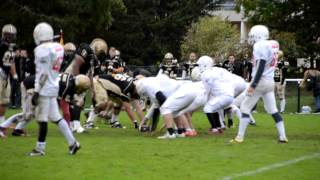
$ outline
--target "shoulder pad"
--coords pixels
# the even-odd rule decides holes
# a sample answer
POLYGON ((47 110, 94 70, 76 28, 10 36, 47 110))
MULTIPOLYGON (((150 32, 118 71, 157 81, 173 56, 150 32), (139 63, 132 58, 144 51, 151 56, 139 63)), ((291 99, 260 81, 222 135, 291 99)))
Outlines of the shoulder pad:
POLYGON ((83 43, 81 43, 78 48, 77 47, 76 54, 77 54, 84 58, 85 61, 90 60, 94 54, 93 55, 93 51, 90 47, 89 44, 83 43))

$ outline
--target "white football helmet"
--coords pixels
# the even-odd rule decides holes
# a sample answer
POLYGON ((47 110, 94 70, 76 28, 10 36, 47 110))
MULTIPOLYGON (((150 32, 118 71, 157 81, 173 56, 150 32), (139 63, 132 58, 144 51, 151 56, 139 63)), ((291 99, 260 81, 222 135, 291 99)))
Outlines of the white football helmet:
POLYGON ((34 39, 36 44, 39 45, 41 42, 46 41, 52 41, 54 39, 54 35, 52 27, 48 23, 44 22, 40 23, 35 27, 33 34, 34 39))
POLYGON ((212 58, 208 56, 201 56, 198 60, 197 62, 199 70, 200 74, 201 73, 210 68, 213 67, 214 63, 212 58))
POLYGON ((248 35, 248 44, 252 45, 257 42, 263 40, 267 40, 269 37, 269 31, 267 27, 263 25, 257 25, 253 26, 250 30, 250 31, 248 35))
POLYGON ((195 67, 192 69, 191 76, 191 80, 194 81, 199 81, 201 76, 201 74, 199 68, 200 67, 195 67))

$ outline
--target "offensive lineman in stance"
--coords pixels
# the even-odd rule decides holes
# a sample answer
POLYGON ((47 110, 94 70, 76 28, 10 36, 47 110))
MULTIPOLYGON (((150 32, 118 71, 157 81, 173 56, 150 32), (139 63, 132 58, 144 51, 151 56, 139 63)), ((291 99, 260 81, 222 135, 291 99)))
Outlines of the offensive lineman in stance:
POLYGON ((262 25, 256 25, 251 28, 249 35, 248 43, 253 45, 253 49, 254 65, 252 74, 253 80, 250 84, 247 90, 247 95, 241 105, 240 108, 242 115, 240 120, 238 133, 235 139, 231 140, 232 143, 239 143, 243 142, 246 129, 250 121, 249 115, 251 110, 260 98, 261 96, 264 102, 264 106, 267 112, 272 115, 272 116, 275 121, 279 136, 279 143, 287 143, 288 141, 285 134, 285 129, 283 120, 277 109, 276 104, 274 90, 274 73, 275 67, 277 63, 277 52, 273 49, 279 49, 279 44, 272 41, 267 40, 269 37, 269 31, 267 27, 262 25))
POLYGON ((48 119, 57 124, 60 130, 66 139, 68 143, 69 147, 69 154, 75 154, 80 148, 80 143, 76 141, 66 121, 62 117, 59 111, 57 100, 58 93, 59 89, 59 72, 61 64, 63 60, 64 52, 63 48, 60 44, 52 42, 54 37, 52 28, 49 24, 45 23, 40 23, 35 27, 33 35, 35 42, 38 45, 34 51, 35 57, 36 70, 35 87, 34 94, 32 98, 32 104, 36 106, 35 115, 39 125, 39 130, 38 141, 35 148, 28 154, 31 156, 40 156, 45 155, 46 138, 47 134, 48 124, 48 119))

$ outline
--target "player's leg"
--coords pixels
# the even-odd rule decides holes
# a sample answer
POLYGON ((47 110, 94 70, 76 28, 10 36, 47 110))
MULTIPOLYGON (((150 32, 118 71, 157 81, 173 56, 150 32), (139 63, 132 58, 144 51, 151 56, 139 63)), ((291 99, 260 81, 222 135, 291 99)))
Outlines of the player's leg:
POLYGON ((68 124, 67 124, 66 120, 62 118, 61 113, 60 115, 58 104, 56 98, 52 97, 49 102, 50 106, 49 115, 49 119, 53 122, 58 125, 59 129, 65 138, 68 144, 69 148, 69 152, 70 154, 74 154, 80 149, 80 145, 79 142, 77 142, 70 129, 68 124))
POLYGON ((280 85, 279 90, 280 107, 280 113, 283 113, 285 110, 286 103, 285 96, 285 90, 286 84, 285 81, 283 85, 280 84, 279 87, 280 85))
POLYGON ((119 121, 119 116, 121 109, 122 105, 120 104, 115 104, 113 108, 113 112, 110 122, 112 128, 123 128, 119 121))
POLYGON ((35 149, 34 149, 28 154, 31 156, 38 156, 45 155, 46 139, 48 128, 48 117, 50 110, 50 98, 42 96, 40 96, 38 100, 38 104, 35 110, 35 116, 37 120, 39 127, 38 140, 35 149))
POLYGON ((124 102, 122 103, 125 110, 126 111, 129 118, 132 122, 134 124, 134 128, 137 129, 138 129, 139 126, 134 114, 132 110, 132 105, 128 102, 124 102))
POLYGON ((210 97, 209 101, 206 103, 203 109, 206 114, 209 121, 211 125, 211 129, 209 130, 209 134, 219 134, 223 132, 219 129, 221 126, 220 119, 218 111, 232 104, 233 100, 233 97, 224 95, 220 95, 222 96, 212 97, 210 97))
MULTIPOLYGON (((167 98, 165 102, 161 105, 160 111, 163 116, 165 123, 165 125, 169 134, 167 135, 161 136, 157 138, 162 139, 168 139, 164 137, 173 138, 176 136, 174 129, 174 117, 173 113, 177 114, 182 109, 187 106, 193 101, 194 97, 185 90, 179 89, 173 94, 167 98)), ((183 117, 177 116, 177 120, 181 123, 185 124, 186 119, 183 117)), ((180 125, 180 134, 183 134, 182 129, 180 125)))
POLYGON ((77 132, 78 133, 82 133, 84 132, 84 128, 81 125, 80 116, 81 118, 81 112, 84 105, 85 95, 85 93, 81 94, 75 94, 74 97, 74 103, 71 108, 71 120, 73 125, 73 131, 77 132))
POLYGON ((61 99, 59 102, 60 107, 62 111, 64 119, 66 120, 69 125, 70 125, 71 117, 70 109, 69 105, 68 101, 67 103, 64 99, 61 99))
POLYGON ((272 115, 273 118, 276 123, 276 127, 278 131, 279 138, 279 142, 288 142, 287 138, 286 137, 285 130, 285 126, 282 118, 280 114, 277 109, 276 105, 275 94, 274 96, 274 91, 271 91, 263 95, 264 106, 267 112, 272 115))
POLYGON ((10 89, 10 84, 7 80, 0 77, 0 123, 4 122, 5 120, 5 116, 6 108, 9 103, 10 99, 10 93, 11 87, 10 89))
POLYGON ((240 105, 241 117, 239 120, 239 127, 237 135, 235 139, 231 140, 233 142, 237 142, 239 143, 243 141, 247 127, 250 122, 250 116, 252 108, 255 106, 261 95, 261 93, 256 91, 250 96, 246 96, 240 105))

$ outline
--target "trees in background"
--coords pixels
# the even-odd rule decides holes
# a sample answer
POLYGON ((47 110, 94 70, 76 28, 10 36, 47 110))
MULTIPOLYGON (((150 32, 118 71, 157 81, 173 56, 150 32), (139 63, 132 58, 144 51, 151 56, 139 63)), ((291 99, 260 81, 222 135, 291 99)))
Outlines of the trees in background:
MULTIPOLYGON (((240 5, 244 5, 243 6, 245 10, 245 14, 249 19, 250 24, 264 24, 268 26, 271 30, 275 30, 282 33, 282 36, 286 34, 290 36, 294 39, 298 46, 298 56, 303 57, 309 57, 312 59, 316 58, 319 54, 320 48, 320 26, 319 22, 320 18, 320 3, 316 0, 262 0, 264 1, 256 0, 237 0, 238 10, 240 9, 240 5)), ((286 46, 287 40, 280 45, 286 46)), ((284 52, 288 54, 294 53, 292 51, 284 52)))
POLYGON ((45 21, 49 23, 53 26, 55 33, 59 33, 60 29, 64 29, 64 34, 66 41, 70 41, 78 43, 81 42, 90 42, 95 37, 103 35, 107 29, 112 23, 114 19, 112 15, 125 12, 125 7, 122 0, 94 0, 90 1, 84 0, 58 0, 50 1, 28 0, 7 0, 5 1, 1 1, 0 6, 0 26, 9 23, 14 24, 17 28, 18 32, 18 36, 17 40, 19 45, 28 46, 31 50, 34 45, 32 36, 34 27, 37 23, 45 21))
POLYGON ((233 26, 228 22, 220 19, 216 17, 211 17, 207 16, 202 18, 197 22, 193 23, 191 27, 184 38, 183 42, 181 46, 181 50, 184 57, 187 57, 190 52, 194 51, 201 55, 208 55, 213 57, 217 59, 218 61, 225 60, 226 56, 231 53, 234 54, 239 54, 241 50, 240 43, 239 44, 240 37, 240 33, 238 29, 234 26, 233 26))

